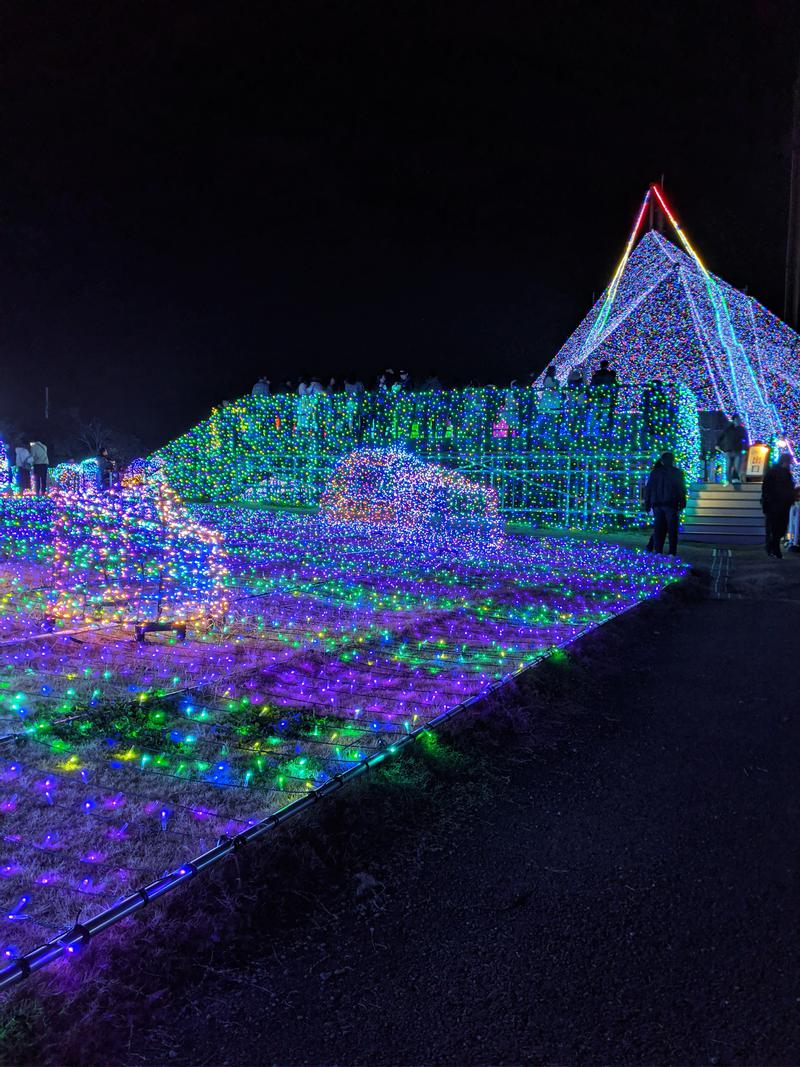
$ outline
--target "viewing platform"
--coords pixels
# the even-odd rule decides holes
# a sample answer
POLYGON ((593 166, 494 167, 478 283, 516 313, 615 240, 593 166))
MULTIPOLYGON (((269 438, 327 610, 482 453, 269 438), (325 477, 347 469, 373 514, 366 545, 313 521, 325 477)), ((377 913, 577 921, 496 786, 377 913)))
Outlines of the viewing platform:
POLYGON ((644 485, 656 459, 669 449, 689 479, 696 474, 701 447, 696 399, 686 385, 626 385, 562 388, 547 396, 534 387, 464 388, 416 392, 380 391, 353 396, 342 394, 249 396, 213 409, 209 418, 157 453, 171 483, 186 500, 194 502, 243 503, 282 507, 316 507, 334 469, 342 457, 364 447, 402 449, 424 462, 436 464, 494 490, 503 520, 544 528, 602 531, 645 525, 644 485))

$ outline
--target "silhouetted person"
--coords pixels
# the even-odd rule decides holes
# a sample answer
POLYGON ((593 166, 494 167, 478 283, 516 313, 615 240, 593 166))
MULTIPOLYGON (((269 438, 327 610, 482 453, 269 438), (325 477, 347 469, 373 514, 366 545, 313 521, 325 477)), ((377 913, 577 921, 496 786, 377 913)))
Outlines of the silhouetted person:
POLYGON ((727 456, 727 479, 730 485, 741 482, 741 474, 749 443, 747 431, 743 425, 739 416, 735 414, 719 436, 717 442, 717 448, 727 456))
POLYGON ((669 538, 669 555, 677 555, 678 529, 679 513, 685 508, 687 498, 684 472, 674 466, 675 458, 673 453, 665 451, 660 458, 660 466, 656 465, 649 476, 645 492, 645 509, 654 513, 653 551, 658 554, 663 552, 665 537, 669 538))
POLYGON ((791 473, 791 457, 787 454, 782 454, 776 463, 769 467, 762 482, 761 504, 765 519, 765 545, 768 556, 782 559, 781 542, 788 528, 790 511, 795 499, 795 488, 791 473))
POLYGON ((15 463, 17 475, 17 486, 20 492, 23 492, 30 489, 31 485, 32 456, 28 448, 23 445, 18 445, 15 450, 15 463))
POLYGON ((113 475, 115 464, 114 460, 110 456, 107 447, 102 447, 97 457, 98 471, 98 487, 101 492, 104 492, 112 487, 113 475))
MULTIPOLYGON (((654 545, 654 535, 651 531, 645 550, 649 553, 653 551, 654 545)), ((654 465, 648 478, 648 482, 654 473, 662 466, 661 459, 659 458, 654 465)))
POLYGON ((42 442, 36 441, 32 441, 30 447, 33 467, 35 488, 37 496, 45 495, 47 491, 47 481, 49 462, 47 450, 46 446, 42 442))
POLYGON ((567 378, 567 387, 570 389, 576 389, 584 387, 584 375, 582 365, 577 365, 572 367, 567 378))
POLYGON ((542 391, 539 408, 540 413, 554 413, 560 411, 562 401, 560 384, 556 376, 556 372, 554 366, 549 366, 546 370, 542 385, 542 391))
POLYGON ((263 375, 253 386, 251 392, 251 396, 263 396, 261 397, 269 396, 270 392, 270 381, 263 375))
POLYGON ((617 382, 617 375, 616 370, 609 366, 609 360, 602 359, 599 367, 592 376, 590 385, 595 386, 614 386, 617 382))

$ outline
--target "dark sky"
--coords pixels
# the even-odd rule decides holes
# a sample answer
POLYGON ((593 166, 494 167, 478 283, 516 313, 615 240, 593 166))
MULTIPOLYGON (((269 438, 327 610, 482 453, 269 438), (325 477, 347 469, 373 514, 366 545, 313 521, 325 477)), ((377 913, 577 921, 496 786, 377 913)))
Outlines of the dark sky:
POLYGON ((780 313, 782 304, 792 87, 800 56, 797 3, 787 0, 684 4, 472 3, 321 2, 169 3, 62 1, 5 5, 0 21, 0 416, 20 415, 37 425, 45 382, 56 414, 75 406, 156 444, 193 424, 213 403, 246 391, 261 372, 276 380, 304 372, 340 377, 352 368, 370 380, 386 365, 461 379, 507 380, 543 366, 578 322, 616 264, 645 186, 661 175, 687 231, 711 268, 780 313))

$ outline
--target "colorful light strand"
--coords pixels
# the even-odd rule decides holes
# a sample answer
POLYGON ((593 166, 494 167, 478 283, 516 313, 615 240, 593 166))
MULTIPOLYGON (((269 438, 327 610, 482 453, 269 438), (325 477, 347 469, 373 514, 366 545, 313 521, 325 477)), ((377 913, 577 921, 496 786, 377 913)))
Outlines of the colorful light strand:
POLYGON ((332 526, 315 517, 274 514, 244 506, 195 508, 189 519, 224 538, 229 569, 228 610, 212 629, 191 628, 185 643, 160 634, 143 646, 122 623, 84 624, 77 636, 70 621, 45 629, 54 546, 52 516, 59 502, 23 498, 0 511, 0 731, 18 742, 0 763, 0 808, 4 821, 0 874, 0 949, 11 959, 72 924, 81 902, 91 915, 226 835, 242 833, 258 819, 387 749, 431 718, 481 692, 592 626, 660 590, 683 573, 679 565, 605 544, 506 536, 500 549, 474 542, 465 550, 430 552, 424 545, 332 526))
POLYGON ((741 414, 752 438, 768 442, 780 435, 795 440, 800 426, 800 398, 797 367, 800 337, 752 298, 736 290, 707 270, 657 185, 650 189, 686 251, 682 251, 654 230, 646 234, 629 255, 629 247, 607 290, 562 348, 555 359, 559 379, 565 380, 575 366, 593 372, 604 358, 616 366, 622 381, 643 384, 658 380, 670 386, 683 383, 694 393, 699 410, 741 414))
POLYGON ((61 492, 53 493, 53 593, 51 614, 56 619, 84 622, 172 622, 196 624, 222 618, 227 607, 224 590, 227 576, 221 534, 192 520, 175 492, 164 482, 125 490, 61 492))
POLYGON ((159 452, 170 480, 187 500, 315 507, 342 457, 362 447, 396 448, 494 489, 504 519, 544 527, 614 530, 642 521, 641 488, 658 455, 669 448, 690 476, 697 470, 700 448, 696 403, 689 388, 651 385, 637 381, 610 391, 602 388, 564 390, 546 405, 537 389, 463 389, 405 394, 365 393, 354 411, 350 397, 251 396, 213 410, 210 418, 159 452))

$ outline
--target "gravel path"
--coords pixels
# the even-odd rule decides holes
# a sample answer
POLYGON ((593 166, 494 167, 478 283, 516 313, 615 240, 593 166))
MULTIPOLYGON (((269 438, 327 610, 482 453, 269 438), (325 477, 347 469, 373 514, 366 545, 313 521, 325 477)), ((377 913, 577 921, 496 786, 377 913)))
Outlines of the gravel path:
MULTIPOLYGON (((799 1061, 800 957, 796 935, 800 841, 800 701, 797 696, 796 654, 800 600, 750 599, 658 604, 620 620, 563 669, 550 703, 567 709, 548 724, 550 743, 494 745, 471 762, 461 818, 455 823, 434 810, 429 824, 377 853, 367 870, 356 872, 315 909, 309 925, 205 970, 200 989, 181 998, 173 1024, 132 1045, 130 1062, 290 1064, 566 1063, 795 1063, 799 1061)), ((786 560, 786 588, 794 591, 800 559, 786 560)), ((465 746, 479 750, 480 725, 465 746)), ((436 807, 447 808, 445 790, 436 807)))

